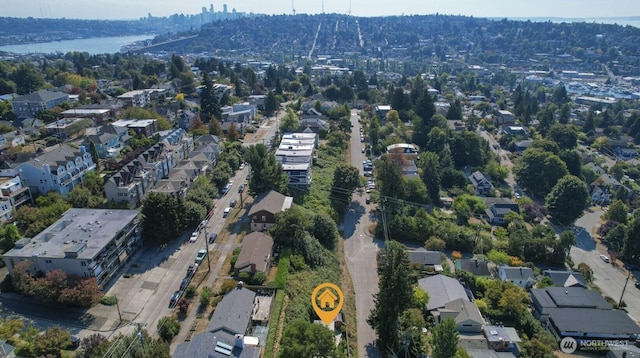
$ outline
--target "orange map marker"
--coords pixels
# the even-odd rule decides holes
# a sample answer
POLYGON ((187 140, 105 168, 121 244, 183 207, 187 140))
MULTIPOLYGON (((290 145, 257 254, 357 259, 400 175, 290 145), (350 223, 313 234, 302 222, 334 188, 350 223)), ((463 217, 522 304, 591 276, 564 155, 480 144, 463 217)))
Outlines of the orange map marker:
POLYGON ((312 293, 311 298, 312 307, 322 322, 328 325, 335 319, 342 309, 344 302, 344 297, 342 292, 337 285, 330 283, 324 283, 317 286, 312 293))

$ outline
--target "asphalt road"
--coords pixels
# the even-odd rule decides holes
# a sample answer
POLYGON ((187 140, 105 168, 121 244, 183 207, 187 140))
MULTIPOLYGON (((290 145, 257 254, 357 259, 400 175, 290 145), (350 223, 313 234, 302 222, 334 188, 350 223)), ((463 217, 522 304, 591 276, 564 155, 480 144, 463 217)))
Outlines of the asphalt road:
MULTIPOLYGON (((361 195, 355 194, 353 201, 349 207, 344 219, 345 258, 354 286, 356 298, 356 306, 358 346, 358 357, 380 357, 380 352, 375 344, 376 338, 374 330, 365 322, 370 312, 374 307, 373 295, 378 291, 377 263, 376 259, 379 248, 383 246, 383 241, 374 238, 367 232, 375 219, 371 210, 375 204, 366 204, 365 200, 366 194, 361 195)), ((365 145, 359 141, 359 132, 360 126, 356 110, 351 111, 351 120, 353 124, 350 149, 352 165, 358 167, 361 175, 363 172, 362 161, 366 159, 365 155, 361 153, 361 148, 365 145)))
MULTIPOLYGON (((592 234, 599 225, 601 216, 604 212, 597 207, 593 207, 580 218, 576 222, 575 226, 580 230, 576 236, 576 245, 572 247, 570 253, 575 265, 583 262, 590 266, 594 273, 595 280, 594 282, 601 290, 603 295, 611 297, 617 302, 619 301, 628 276, 627 272, 616 266, 609 263, 605 263, 600 257, 600 255, 607 255, 606 248, 599 244, 593 239, 592 234)), ((623 299, 627 305, 626 309, 633 320, 637 322, 640 320, 640 291, 634 285, 636 279, 632 275, 628 282, 623 299)))

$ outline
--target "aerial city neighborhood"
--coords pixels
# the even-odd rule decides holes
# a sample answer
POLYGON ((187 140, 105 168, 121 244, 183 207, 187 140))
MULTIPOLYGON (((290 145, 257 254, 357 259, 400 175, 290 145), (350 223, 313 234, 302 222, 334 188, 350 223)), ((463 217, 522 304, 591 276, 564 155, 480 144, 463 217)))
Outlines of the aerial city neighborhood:
MULTIPOLYGON (((175 28, 176 18, 144 18, 129 24, 164 24, 176 31, 111 54, 68 53, 38 54, 0 53, 0 248, 2 255, 0 346, 3 357, 451 357, 564 357, 569 355, 627 357, 640 356, 640 159, 640 54, 636 44, 640 28, 592 23, 523 22, 441 15, 365 18, 337 14, 261 16, 226 10, 215 12, 212 5, 185 19, 192 25, 175 28), (311 309, 312 290, 324 281, 337 285, 345 294, 342 308, 329 325, 311 309)), ((28 38, 27 19, 6 19, 15 23, 15 41, 28 38)))

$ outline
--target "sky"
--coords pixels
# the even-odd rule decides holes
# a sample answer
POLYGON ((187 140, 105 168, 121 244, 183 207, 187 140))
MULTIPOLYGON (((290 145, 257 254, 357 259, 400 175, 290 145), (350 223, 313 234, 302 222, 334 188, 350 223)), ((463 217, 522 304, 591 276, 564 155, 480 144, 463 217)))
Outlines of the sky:
MULTIPOLYGON (((631 16, 640 16, 640 0, 472 0, 293 0, 293 5, 298 13, 327 13, 350 13, 355 16, 375 16, 425 14, 448 14, 481 17, 522 17, 526 18, 545 17, 589 18, 631 16)), ((200 13, 203 6, 208 8, 212 3, 215 11, 221 11, 225 2, 230 12, 234 7, 237 11, 270 14, 292 14, 292 0, 232 0, 221 1, 185 0, 181 1, 151 0, 0 0, 0 16, 47 18, 118 19, 135 19, 147 16, 148 12, 155 16, 166 16, 176 13, 191 14, 200 13)))

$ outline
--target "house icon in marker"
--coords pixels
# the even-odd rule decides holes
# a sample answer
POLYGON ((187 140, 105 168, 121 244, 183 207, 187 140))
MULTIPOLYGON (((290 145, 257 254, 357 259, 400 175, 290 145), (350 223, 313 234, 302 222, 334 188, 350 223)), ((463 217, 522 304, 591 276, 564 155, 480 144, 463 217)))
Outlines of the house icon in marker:
POLYGON ((326 308, 333 309, 336 305, 336 301, 338 298, 332 293, 330 289, 326 288, 318 297, 319 302, 320 300, 320 307, 322 308, 326 308))

